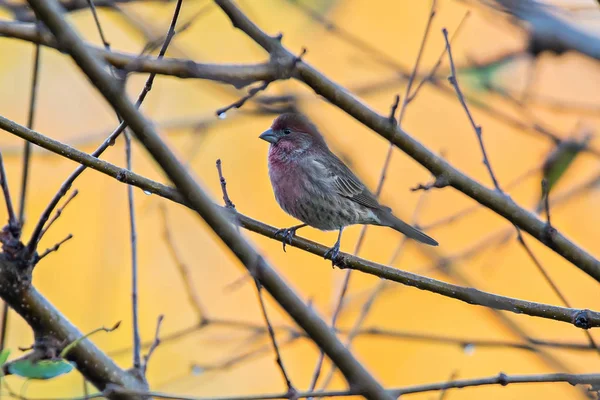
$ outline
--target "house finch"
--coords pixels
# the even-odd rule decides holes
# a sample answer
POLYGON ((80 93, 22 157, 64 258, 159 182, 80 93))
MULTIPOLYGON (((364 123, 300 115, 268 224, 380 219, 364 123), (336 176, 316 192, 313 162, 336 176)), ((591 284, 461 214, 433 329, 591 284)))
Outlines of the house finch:
POLYGON ((304 223, 276 232, 284 237, 283 246, 292 239, 298 229, 308 225, 324 231, 339 230, 338 238, 334 246, 325 254, 325 258, 330 258, 334 264, 339 252, 342 230, 347 226, 357 224, 368 224, 390 227, 404 234, 408 237, 429 245, 439 245, 435 240, 394 216, 389 208, 379 204, 378 200, 341 160, 331 152, 319 131, 305 116, 294 113, 286 113, 277 117, 270 128, 261 134, 260 138, 270 143, 268 158, 269 175, 277 202, 285 212, 304 223))

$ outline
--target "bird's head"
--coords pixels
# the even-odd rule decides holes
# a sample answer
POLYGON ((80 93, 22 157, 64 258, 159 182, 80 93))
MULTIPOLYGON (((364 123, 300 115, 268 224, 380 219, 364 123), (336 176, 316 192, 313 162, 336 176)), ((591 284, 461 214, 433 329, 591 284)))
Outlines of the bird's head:
POLYGON ((303 115, 296 113, 285 113, 276 118, 269 129, 262 133, 259 137, 264 140, 270 143, 272 147, 288 152, 302 152, 312 147, 326 147, 325 141, 315 126, 303 115))

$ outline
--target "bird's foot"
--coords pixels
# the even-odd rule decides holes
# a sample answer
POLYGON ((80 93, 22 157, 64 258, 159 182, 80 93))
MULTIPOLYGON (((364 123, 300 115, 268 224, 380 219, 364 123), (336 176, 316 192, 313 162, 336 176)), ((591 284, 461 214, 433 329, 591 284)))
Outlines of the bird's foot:
POLYGON ((290 244, 291 245, 293 237, 294 237, 296 233, 297 227, 294 227, 290 228, 284 228, 280 229, 275 232, 275 237, 281 236, 283 239, 282 244, 284 253, 285 251, 286 253, 286 244, 290 244))
POLYGON ((325 259, 330 259, 332 262, 332 267, 336 266, 341 260, 339 255, 340 251, 340 245, 341 244, 337 243, 325 253, 324 256, 325 259))

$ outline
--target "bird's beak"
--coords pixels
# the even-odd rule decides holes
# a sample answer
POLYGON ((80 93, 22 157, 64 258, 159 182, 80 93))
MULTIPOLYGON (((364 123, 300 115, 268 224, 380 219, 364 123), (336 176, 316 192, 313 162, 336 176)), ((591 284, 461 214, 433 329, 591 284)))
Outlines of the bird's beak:
POLYGON ((276 134, 272 129, 268 129, 259 136, 259 138, 264 140, 270 143, 276 143, 278 140, 278 138, 276 134))

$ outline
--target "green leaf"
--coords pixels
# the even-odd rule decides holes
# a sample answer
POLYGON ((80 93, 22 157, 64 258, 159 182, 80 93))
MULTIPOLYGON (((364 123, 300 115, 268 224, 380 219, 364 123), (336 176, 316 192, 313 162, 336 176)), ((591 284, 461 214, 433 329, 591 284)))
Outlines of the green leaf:
POLYGON ((493 86, 493 82, 498 72, 506 65, 512 61, 512 57, 506 57, 485 65, 462 68, 458 71, 459 81, 469 87, 471 90, 481 92, 488 91, 493 86))
POLYGON ((588 139, 584 139, 583 141, 569 140, 565 140, 558 145, 547 155, 542 168, 543 176, 547 181, 549 192, 565 174, 576 158, 586 146, 588 139))
POLYGON ((10 353, 10 349, 5 349, 0 352, 0 366, 3 366, 6 362, 8 358, 10 353))
POLYGON ((21 359, 9 364, 8 367, 8 371, 12 374, 31 379, 37 379, 42 380, 51 379, 70 372, 74 368, 72 364, 63 359, 51 360, 42 360, 34 362, 28 359, 21 359))

